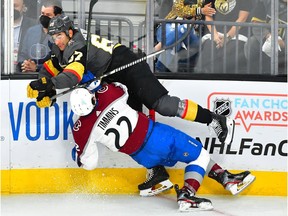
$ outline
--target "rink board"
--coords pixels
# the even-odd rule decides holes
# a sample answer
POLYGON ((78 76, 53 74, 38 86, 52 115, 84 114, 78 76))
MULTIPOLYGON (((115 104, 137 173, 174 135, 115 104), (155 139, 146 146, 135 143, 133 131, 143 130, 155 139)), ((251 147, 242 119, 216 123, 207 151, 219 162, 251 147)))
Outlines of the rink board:
MULTIPOLYGON (((107 194, 135 194, 139 193, 137 185, 143 182, 145 179, 146 170, 142 168, 112 168, 108 169, 102 168, 96 169, 92 171, 86 171, 82 169, 75 169, 44 169, 22 170, 2 170, 2 180, 1 191, 3 194, 32 193, 84 193, 107 194)), ((254 183, 241 193, 241 195, 279 196, 287 196, 287 172, 274 172, 252 171, 252 174, 256 176, 254 183)), ((197 194, 229 195, 230 193, 223 188, 220 184, 206 176, 197 194)), ((182 169, 168 169, 168 173, 170 174, 170 180, 175 184, 183 185, 184 174, 182 169)), ((167 193, 175 193, 174 189, 167 193)), ((239 172, 239 170, 232 170, 232 172, 239 172)))
MULTIPOLYGON (((71 157, 71 150, 74 145, 71 135, 71 128, 76 117, 71 111, 69 105, 69 95, 59 98, 55 106, 45 109, 38 109, 34 101, 26 98, 26 86, 31 81, 1 80, 1 88, 1 193, 8 193, 77 192, 114 193, 137 193, 137 185, 145 179, 145 170, 126 155, 111 152, 100 146, 99 169, 89 172, 78 168, 71 157), (106 189, 100 189, 104 184, 106 189)), ((244 193, 251 195, 276 195, 287 196, 287 90, 286 83, 260 82, 213 81, 169 80, 160 80, 172 96, 176 95, 183 99, 188 98, 213 111, 222 113, 235 119, 236 124, 234 140, 232 144, 227 146, 221 145, 213 133, 209 131, 207 125, 185 121, 178 118, 170 118, 156 115, 156 120, 173 126, 200 140, 213 158, 226 169, 234 171, 250 170, 257 178, 252 187, 244 193)), ((205 178, 199 193, 225 194, 227 192, 211 179, 205 178)), ((184 164, 177 164, 173 169, 169 169, 173 183, 182 183, 184 164)))

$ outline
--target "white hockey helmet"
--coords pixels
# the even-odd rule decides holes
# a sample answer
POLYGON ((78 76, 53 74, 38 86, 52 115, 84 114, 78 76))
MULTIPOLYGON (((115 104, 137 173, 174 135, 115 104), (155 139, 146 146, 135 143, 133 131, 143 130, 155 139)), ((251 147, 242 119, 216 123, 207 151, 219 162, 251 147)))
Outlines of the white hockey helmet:
POLYGON ((70 103, 72 111, 79 116, 85 116, 92 112, 92 111, 94 108, 96 103, 95 100, 95 95, 85 88, 77 88, 71 92, 70 99, 70 103))

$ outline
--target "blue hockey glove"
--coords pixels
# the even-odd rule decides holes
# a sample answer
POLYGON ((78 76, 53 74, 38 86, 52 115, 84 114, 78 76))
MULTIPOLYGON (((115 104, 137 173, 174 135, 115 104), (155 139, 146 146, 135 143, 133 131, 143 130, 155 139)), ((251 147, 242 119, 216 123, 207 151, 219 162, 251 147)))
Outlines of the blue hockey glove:
POLYGON ((101 88, 101 84, 100 86, 101 81, 100 80, 94 80, 96 77, 89 71, 86 71, 84 74, 80 83, 82 84, 91 82, 87 87, 87 89, 94 93, 95 92, 101 88), (94 81, 92 81, 93 79, 94 81))
POLYGON ((94 81, 90 84, 87 86, 87 89, 93 93, 97 91, 101 88, 100 81, 101 80, 98 80, 94 81))
POLYGON ((88 82, 94 79, 95 79, 94 73, 93 75, 90 71, 86 71, 83 75, 82 79, 80 83, 81 84, 87 83, 88 82))

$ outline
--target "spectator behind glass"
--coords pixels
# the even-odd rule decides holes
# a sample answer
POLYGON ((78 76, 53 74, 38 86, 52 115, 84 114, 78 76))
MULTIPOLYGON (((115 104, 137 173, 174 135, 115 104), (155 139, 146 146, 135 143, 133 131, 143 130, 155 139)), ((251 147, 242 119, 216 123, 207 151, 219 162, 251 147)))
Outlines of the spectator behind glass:
MULTIPOLYGON (((271 29, 256 27, 252 28, 253 35, 250 37, 245 45, 245 55, 247 59, 251 62, 248 64, 250 73, 258 73, 271 74, 271 55, 273 55, 272 50, 271 29)), ((279 74, 287 74, 287 28, 279 28, 278 33, 278 56, 279 74)), ((252 23, 271 23, 271 0, 260 0, 252 13, 252 23)), ((287 0, 279 0, 279 11, 278 20, 279 24, 287 24, 287 0)))
MULTIPOLYGON (((215 13, 215 9, 211 7, 211 3, 204 6, 204 0, 175 0, 171 10, 166 16, 165 19, 174 20, 172 19, 182 20, 201 19, 203 15, 211 16, 215 13)), ((176 61, 175 54, 182 50, 186 50, 189 45, 189 50, 193 50, 188 56, 194 56, 198 52, 199 38, 194 29, 192 29, 188 37, 184 39, 181 43, 177 44, 176 48, 169 49, 164 53, 160 54, 156 63, 156 72, 163 72, 168 71, 177 72, 178 70, 178 64, 176 61)), ((176 42, 176 37, 177 40, 182 39, 183 35, 187 32, 187 24, 181 24, 177 25, 173 23, 166 23, 166 32, 165 36, 166 38, 166 42, 165 46, 169 46, 176 42)), ((161 24, 156 30, 158 44, 155 47, 155 51, 161 50, 162 46, 162 29, 161 24)))
MULTIPOLYGON (((24 3, 24 0, 14 0, 14 51, 13 49, 14 56, 14 60, 15 68, 19 60, 18 56, 19 50, 21 50, 24 44, 23 41, 28 29, 29 28, 37 23, 36 22, 36 21, 24 15, 27 10, 27 8, 24 3)), ((3 46, 4 48, 4 43, 3 46)))
POLYGON ((41 4, 41 14, 39 18, 40 24, 34 26, 29 29, 24 39, 24 43, 21 50, 19 50, 19 61, 17 69, 18 72, 32 72, 39 71, 45 61, 47 56, 49 56, 50 51, 49 44, 49 40, 50 36, 47 34, 47 30, 49 23, 50 19, 58 15, 62 14, 62 5, 60 1, 56 0, 44 0, 41 4))
MULTIPOLYGON (((237 73, 236 68, 245 70, 246 63, 246 59, 244 55, 244 45, 247 40, 246 34, 247 28, 244 28, 233 26, 216 25, 216 26, 207 25, 206 31, 207 33, 202 38, 202 50, 200 53, 197 64, 197 69, 199 72, 212 73, 224 73, 226 67, 226 73, 237 73), (224 64, 225 56, 226 58, 226 64, 224 64)), ((212 2, 212 7, 216 9, 216 14, 213 16, 206 16, 205 19, 207 21, 218 21, 229 22, 242 23, 246 22, 250 12, 252 5, 252 0, 206 0, 207 3, 212 2)))
POLYGON ((168 14, 171 10, 173 5, 173 0, 156 0, 156 3, 160 6, 156 9, 155 10, 155 14, 158 14, 158 18, 160 19, 164 19, 168 14))

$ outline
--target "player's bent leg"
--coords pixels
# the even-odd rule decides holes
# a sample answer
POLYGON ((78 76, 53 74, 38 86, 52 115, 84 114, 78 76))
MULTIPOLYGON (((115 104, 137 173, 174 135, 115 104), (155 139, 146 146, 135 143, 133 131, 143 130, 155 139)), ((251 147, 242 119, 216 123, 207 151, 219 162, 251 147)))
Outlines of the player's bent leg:
POLYGON ((214 179, 223 185, 224 188, 229 191, 234 195, 236 195, 243 191, 245 189, 250 185, 253 183, 256 178, 256 177, 252 175, 249 171, 245 171, 237 174, 232 174, 226 170, 220 174, 213 175, 214 172, 210 172, 208 176, 214 179))
POLYGON ((218 138, 221 143, 225 143, 227 145, 231 144, 233 140, 234 134, 235 123, 233 119, 228 118, 222 115, 219 115, 208 110, 203 108, 196 103, 190 100, 182 100, 179 104, 179 108, 177 114, 180 117, 187 120, 192 121, 203 123, 206 123, 216 134, 218 138))
POLYGON ((203 108, 198 104, 192 101, 187 99, 181 101, 180 98, 166 94, 165 94, 156 101, 152 106, 155 111, 164 116, 176 116, 189 121, 193 121, 209 125, 213 129, 221 143, 228 145, 233 142, 235 124, 234 120, 219 114, 214 113, 207 109, 203 108))
POLYGON ((153 196, 161 193, 172 188, 173 186, 172 182, 169 179, 169 175, 164 167, 165 166, 157 166, 150 169, 147 169, 147 178, 145 182, 137 186, 140 192, 140 196, 153 196))
POLYGON ((186 187, 181 188, 183 189, 179 189, 179 187, 176 183, 175 188, 175 190, 177 194, 177 202, 179 206, 179 211, 184 212, 191 211, 195 211, 212 210, 213 208, 212 202, 209 199, 196 197, 194 193, 193 193, 186 187))

